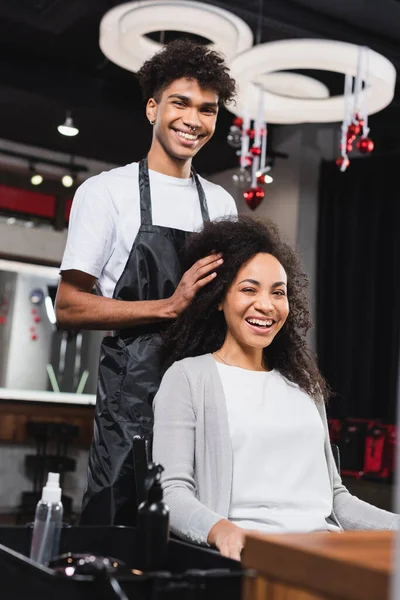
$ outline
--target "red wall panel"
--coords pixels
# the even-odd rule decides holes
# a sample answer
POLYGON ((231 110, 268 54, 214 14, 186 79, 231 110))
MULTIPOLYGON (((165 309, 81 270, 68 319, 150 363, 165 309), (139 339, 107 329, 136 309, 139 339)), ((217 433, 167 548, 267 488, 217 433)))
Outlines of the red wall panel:
POLYGON ((3 209, 18 213, 26 214, 53 219, 55 214, 55 197, 50 195, 34 191, 20 189, 4 185, 0 185, 0 209, 3 209))

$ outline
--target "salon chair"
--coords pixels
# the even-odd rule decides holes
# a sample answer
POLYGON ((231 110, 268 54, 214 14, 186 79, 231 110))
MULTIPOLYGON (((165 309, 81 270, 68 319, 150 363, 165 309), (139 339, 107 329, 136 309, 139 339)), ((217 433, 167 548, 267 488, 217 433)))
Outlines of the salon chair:
MULTIPOLYGON (((143 436, 138 435, 133 438, 133 451, 134 473, 137 502, 136 513, 137 511, 137 507, 146 499, 145 483, 145 479, 147 471, 147 467, 152 458, 152 434, 150 433, 143 436)), ((331 444, 333 457, 338 471, 340 474, 340 453, 338 445, 334 444, 331 444)))

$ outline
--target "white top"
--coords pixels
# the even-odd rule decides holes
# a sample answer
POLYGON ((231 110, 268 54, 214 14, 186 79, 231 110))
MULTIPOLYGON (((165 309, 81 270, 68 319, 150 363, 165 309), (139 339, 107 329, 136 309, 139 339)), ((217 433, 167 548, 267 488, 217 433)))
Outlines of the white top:
MULTIPOLYGON (((138 163, 132 163, 92 177, 87 180, 77 189, 72 206, 67 242, 61 266, 61 271, 72 269, 83 271, 97 278, 97 291, 104 296, 112 297, 116 285, 124 269, 140 225, 140 202, 138 178, 138 163)), ((153 219, 153 225, 164 226, 191 232, 201 228, 203 223, 196 185, 193 178, 185 179, 171 177, 149 169, 153 219)), ((205 193, 209 214, 211 220, 227 215, 237 214, 235 203, 231 195, 219 186, 199 177, 205 193)))
POLYGON ((332 493, 324 449, 325 431, 314 401, 296 385, 289 382, 277 371, 257 372, 217 363, 226 399, 233 454, 233 472, 232 491, 229 518, 239 526, 266 532, 307 532, 339 528, 326 522, 332 511, 332 493))

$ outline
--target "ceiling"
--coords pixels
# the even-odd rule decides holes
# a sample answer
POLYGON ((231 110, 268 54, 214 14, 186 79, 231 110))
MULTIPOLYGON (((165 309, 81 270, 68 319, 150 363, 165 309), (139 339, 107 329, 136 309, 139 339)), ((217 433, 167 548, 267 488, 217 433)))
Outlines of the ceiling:
MULTIPOLYGON (((143 156, 150 144, 150 130, 144 115, 143 104, 135 75, 109 62, 100 51, 98 42, 100 21, 105 12, 120 2, 107 0, 0 0, 0 138, 53 150, 118 164, 130 162, 143 156), (56 126, 63 121, 66 109, 71 109, 81 133, 75 138, 66 138, 57 132, 56 126)), ((400 69, 400 0, 338 0, 331 2, 319 0, 227 0, 223 2, 211 2, 236 14, 246 21, 263 42, 281 39, 306 37, 336 39, 369 46, 387 57, 400 69), (259 17, 261 4, 263 16, 259 17)), ((206 152, 200 153, 196 160, 197 169, 205 174, 233 167, 236 163, 235 152, 226 145, 226 135, 233 115, 224 110, 220 113, 218 129, 206 152)), ((400 151, 400 88, 398 84, 394 101, 388 108, 370 119, 371 131, 378 151, 400 151)), ((342 92, 344 77, 324 72, 312 74, 328 85, 333 94, 342 92)))

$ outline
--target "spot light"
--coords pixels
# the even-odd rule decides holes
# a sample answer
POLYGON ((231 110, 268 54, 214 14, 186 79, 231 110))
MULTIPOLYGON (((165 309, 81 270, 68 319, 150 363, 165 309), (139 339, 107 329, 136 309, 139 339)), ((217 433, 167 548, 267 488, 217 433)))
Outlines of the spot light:
POLYGON ((40 185, 43 181, 43 176, 36 171, 35 167, 31 164, 29 168, 31 175, 31 176, 30 180, 32 185, 36 186, 40 185))
POLYGON ((69 188, 74 184, 74 178, 69 174, 67 174, 63 176, 61 180, 63 186, 69 188))
POLYGON ((34 186, 40 185, 43 181, 43 176, 37 173, 31 176, 31 181, 32 185, 36 185, 34 186))
POLYGON ((68 111, 67 110, 65 122, 57 127, 59 133, 66 136, 72 137, 78 135, 79 131, 79 129, 78 128, 74 126, 73 120, 70 112, 68 111))

